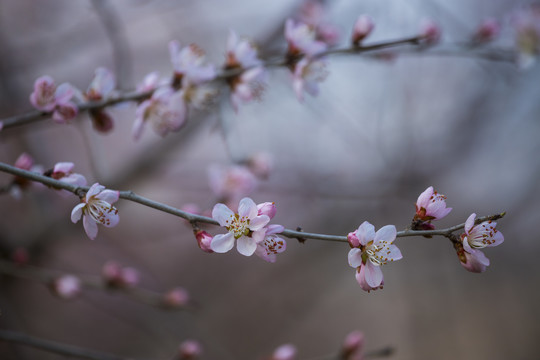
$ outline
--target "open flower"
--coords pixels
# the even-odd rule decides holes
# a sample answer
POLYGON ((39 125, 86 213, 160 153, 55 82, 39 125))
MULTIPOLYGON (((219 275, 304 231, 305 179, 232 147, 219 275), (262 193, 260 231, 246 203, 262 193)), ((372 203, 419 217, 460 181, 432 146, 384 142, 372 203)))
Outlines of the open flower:
POLYGON ((237 242, 237 250, 243 255, 250 256, 257 250, 257 244, 263 241, 266 233, 265 227, 270 220, 267 215, 258 215, 258 211, 257 206, 252 199, 246 197, 241 200, 236 214, 225 205, 221 203, 216 204, 212 211, 212 217, 222 226, 228 230, 228 234, 220 234, 213 237, 211 244, 212 250, 218 253, 224 253, 230 251, 233 247, 236 240, 237 242))
POLYGON ((84 198, 81 199, 81 203, 74 207, 71 214, 71 219, 73 223, 78 222, 82 215, 83 219, 83 225, 86 233, 90 239, 94 240, 97 236, 98 230, 97 223, 101 224, 107 227, 112 227, 117 225, 119 221, 118 211, 115 207, 111 205, 119 199, 119 192, 107 189, 98 183, 94 183, 89 189, 84 198))
POLYGON ((493 221, 486 221, 476 225, 475 224, 476 213, 470 215, 465 224, 465 233, 461 235, 461 247, 458 243, 457 249, 458 256, 463 267, 469 271, 479 273, 485 271, 487 266, 490 264, 489 259, 479 249, 486 247, 492 247, 501 244, 504 240, 502 233, 495 229, 497 223, 493 221))
POLYGON ((416 205, 416 212, 414 220, 418 220, 426 222, 430 222, 432 220, 439 220, 446 216, 453 208, 446 208, 446 196, 438 193, 430 185, 425 191, 421 193, 417 200, 416 205))
POLYGON ((328 74, 325 61, 320 59, 314 60, 305 57, 294 65, 293 80, 293 88, 299 101, 303 101, 303 95, 304 91, 313 96, 317 95, 319 91, 319 83, 325 80, 328 74))
POLYGON ((135 121, 132 129, 132 133, 135 140, 139 139, 146 123, 149 122, 157 134, 163 137, 170 131, 177 131, 185 124, 187 113, 187 105, 185 101, 183 91, 176 91, 170 87, 163 87, 158 89, 153 93, 151 98, 142 102, 137 108, 135 121))
POLYGON ((264 240, 258 244, 256 249, 255 254, 264 260, 273 264, 276 260, 276 255, 285 251, 286 249, 286 241, 282 238, 281 238, 276 235, 284 231, 284 227, 281 225, 272 224, 265 227, 266 230, 264 240))
POLYGON ((401 259, 402 255, 399 249, 393 243, 396 237, 396 229, 394 225, 387 225, 383 227, 376 232, 373 225, 366 221, 357 229, 355 235, 359 242, 359 246, 351 249, 348 255, 348 259, 350 266, 357 269, 356 278, 362 289, 368 291, 377 289, 383 285, 383 275, 380 266, 393 261, 401 259))
POLYGON ((77 106, 71 101, 74 96, 75 90, 70 84, 64 83, 57 87, 56 86, 53 79, 49 76, 42 76, 35 81, 34 86, 34 90, 30 96, 30 101, 35 108, 42 111, 53 112, 52 117, 55 122, 60 123, 66 123, 77 116, 78 110, 77 106))
POLYGON ((216 72, 213 65, 205 63, 205 55, 203 50, 194 44, 182 48, 179 42, 174 40, 169 43, 169 49, 171 61, 174 69, 176 79, 180 85, 183 79, 186 79, 190 82, 198 84, 209 81, 215 78, 216 72))
POLYGON ((56 164, 50 173, 46 173, 44 174, 51 177, 54 179, 59 180, 66 183, 78 186, 86 186, 87 182, 84 176, 80 174, 73 172, 74 164, 70 162, 61 162, 56 164))
POLYGON ((288 54, 291 56, 297 56, 301 54, 304 54, 310 57, 319 54, 327 49, 327 45, 323 42, 316 39, 316 33, 314 28, 302 22, 296 23, 291 19, 287 19, 285 26, 285 37, 288 43, 288 54))
POLYGON ((534 64, 540 53, 540 5, 536 4, 524 7, 516 12, 512 19, 512 23, 515 30, 516 38, 516 44, 518 52, 519 53, 517 59, 518 65, 523 69, 528 68, 534 64))

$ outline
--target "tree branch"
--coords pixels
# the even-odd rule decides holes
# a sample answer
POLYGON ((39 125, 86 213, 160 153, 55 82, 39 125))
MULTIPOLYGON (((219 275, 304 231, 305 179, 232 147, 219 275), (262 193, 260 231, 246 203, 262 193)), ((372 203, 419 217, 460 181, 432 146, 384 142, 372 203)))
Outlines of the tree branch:
MULTIPOLYGON (((217 221, 211 218, 186 212, 163 203, 157 202, 137 194, 131 191, 119 191, 120 198, 126 200, 138 203, 148 207, 180 217, 188 221, 194 225, 197 223, 205 223, 215 225, 220 225, 217 221)), ((62 189, 67 190, 80 197, 84 196, 89 187, 80 187, 62 182, 40 174, 20 169, 10 165, 0 162, 0 171, 25 178, 34 181, 42 183, 56 189, 62 189)), ((340 242, 347 242, 347 236, 332 235, 313 233, 308 233, 298 230, 285 229, 281 234, 286 237, 302 240, 307 239, 340 242)), ((431 236, 438 235, 450 238, 452 233, 465 228, 465 222, 449 228, 436 230, 406 230, 397 232, 397 237, 423 236, 431 236)), ((478 224, 484 221, 495 220, 499 219, 505 216, 505 212, 501 213, 477 218, 475 223, 478 224)))
MULTIPOLYGON (((454 49, 448 49, 440 51, 425 51, 433 47, 423 44, 423 36, 414 36, 401 39, 385 41, 368 45, 355 46, 331 49, 318 54, 313 58, 320 58, 332 55, 357 55, 367 53, 372 53, 381 50, 408 45, 416 46, 415 51, 405 50, 402 53, 408 55, 421 53, 438 56, 475 57, 493 61, 514 62, 516 58, 515 51, 506 49, 484 49, 481 51, 471 51, 470 46, 458 46, 454 49)), ((77 105, 79 112, 100 109, 120 103, 132 101, 141 101, 147 99, 153 94, 153 90, 151 91, 141 92, 133 91, 120 94, 101 101, 93 101, 82 103, 77 105)), ((49 118, 53 112, 32 111, 27 113, 13 116, 8 118, 0 119, 0 129, 6 129, 32 123, 49 118)), ((219 73, 214 81, 222 81, 239 75, 250 68, 236 68, 232 69, 223 70, 219 73)), ((290 65, 289 61, 285 59, 267 60, 262 65, 268 68, 279 67, 284 67, 290 65)), ((402 54, 399 51, 395 54, 402 54)))
POLYGON ((15 343, 23 345, 66 356, 92 360, 130 360, 126 358, 111 354, 98 352, 88 349, 75 346, 33 337, 22 333, 4 330, 0 330, 0 340, 3 341, 15 343))

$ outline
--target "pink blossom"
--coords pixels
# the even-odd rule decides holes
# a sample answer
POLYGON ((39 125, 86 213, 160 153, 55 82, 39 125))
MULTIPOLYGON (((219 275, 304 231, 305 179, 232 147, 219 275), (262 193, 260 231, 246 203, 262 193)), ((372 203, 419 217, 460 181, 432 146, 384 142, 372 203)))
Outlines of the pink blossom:
POLYGON ((297 350, 295 346, 291 344, 286 344, 279 346, 274 352, 271 357, 270 360, 294 360, 296 357, 297 350))
POLYGON ((302 54, 306 55, 309 57, 319 54, 327 49, 327 45, 323 42, 316 40, 316 33, 313 28, 306 24, 301 22, 296 24, 292 19, 287 19, 285 26, 285 37, 288 43, 288 54, 294 56, 302 54))
POLYGON ((349 244, 351 247, 352 248, 359 247, 360 245, 360 241, 358 237, 356 235, 356 230, 355 232, 351 232, 347 235, 347 239, 349 244))
POLYGON ((80 174, 73 172, 74 164, 70 162, 61 162, 56 164, 50 173, 50 175, 46 174, 54 179, 62 181, 72 185, 81 186, 86 186, 87 182, 84 176, 80 174))
POLYGON ((171 41, 169 44, 169 49, 171 61, 175 72, 175 76, 180 80, 187 79, 187 81, 197 84, 204 82, 207 82, 215 78, 216 74, 214 66, 206 64, 204 51, 194 44, 182 48, 178 41, 171 41))
POLYGON ((299 101, 303 101, 304 97, 303 96, 304 91, 313 96, 317 95, 319 91, 319 83, 325 80, 328 74, 326 68, 326 64, 322 59, 313 60, 305 57, 295 64, 293 75, 293 88, 299 101))
POLYGON ((264 67, 254 67, 243 72, 238 76, 231 79, 230 84, 232 92, 231 93, 231 102, 235 111, 238 112, 240 105, 256 100, 260 99, 263 91, 266 80, 266 73, 264 67))
POLYGON ((177 287, 169 291, 165 294, 163 299, 163 303, 166 307, 175 308, 179 308, 184 307, 188 305, 190 300, 190 296, 187 290, 181 287, 177 287))
POLYGON ((475 223, 476 214, 472 213, 465 223, 465 233, 461 235, 462 248, 458 247, 458 255, 462 264, 468 271, 475 272, 484 272, 490 263, 488 258, 479 250, 483 248, 496 246, 504 242, 504 236, 495 228, 497 223, 493 221, 485 221, 477 225, 475 223))
POLYGON ((422 22, 419 36, 424 40, 425 44, 429 45, 433 45, 439 42, 441 35, 441 29, 438 24, 431 20, 427 19, 422 22))
POLYGON ((142 82, 138 84, 136 88, 138 92, 145 92, 155 90, 158 86, 163 85, 165 85, 160 79, 158 71, 155 71, 148 74, 143 78, 142 82))
MULTIPOLYGON (((41 174, 43 173, 43 167, 40 165, 35 165, 34 160, 30 155, 26 153, 22 153, 17 159, 14 164, 14 166, 20 169, 29 171, 41 174)), ((10 195, 16 199, 20 199, 22 195, 22 190, 34 185, 35 183, 23 177, 15 176, 12 183, 10 187, 10 195)))
POLYGON ((227 68, 243 68, 245 69, 261 65, 262 61, 258 57, 257 50, 255 46, 246 39, 240 39, 236 33, 231 30, 227 41, 226 52, 227 59, 225 66, 227 68))
POLYGON ((56 86, 53 79, 49 76, 42 76, 37 79, 34 84, 34 90, 30 96, 30 101, 33 106, 37 109, 43 111, 50 112, 55 108, 56 104, 55 94, 56 90, 56 86))
POLYGON ((357 269, 356 278, 362 289, 368 291, 377 289, 383 285, 383 275, 380 266, 402 258, 401 252, 393 243, 396 237, 396 229, 394 225, 387 225, 383 227, 376 232, 373 225, 366 221, 357 229, 355 236, 359 239, 359 246, 351 249, 348 255, 349 265, 357 269))
POLYGON ((51 286, 51 289, 54 294, 64 299, 72 299, 78 296, 81 292, 82 287, 80 279, 76 276, 68 274, 55 278, 51 286))
POLYGON ((247 167, 239 165, 226 166, 212 165, 208 171, 210 187, 216 196, 225 201, 236 200, 253 192, 257 185, 257 180, 251 171, 247 167))
POLYGON ((258 215, 266 215, 271 219, 273 219, 276 214, 277 210, 276 206, 274 202, 263 202, 265 203, 258 204, 257 207, 258 211, 258 215))
POLYGON ((496 37, 497 37, 500 31, 500 24, 496 19, 490 18, 485 20, 481 23, 473 37, 473 40, 479 43, 483 43, 491 41, 496 37))
POLYGON ((332 24, 328 23, 325 19, 327 14, 326 10, 320 2, 313 0, 308 0, 303 2, 299 12, 298 20, 312 28, 316 34, 316 39, 321 41, 328 45, 335 45, 339 39, 339 30, 332 24))
POLYGON ((264 152, 259 152, 250 157, 247 161, 247 165, 253 174, 262 179, 266 179, 268 178, 273 167, 273 159, 271 154, 264 152))
POLYGON ((421 193, 417 200, 416 205, 416 211, 415 220, 428 221, 435 220, 439 220, 446 216, 453 208, 446 208, 446 196, 438 193, 430 185, 425 191, 421 193))
POLYGON ((98 230, 97 223, 101 224, 107 227, 113 227, 117 225, 119 221, 118 211, 115 207, 111 205, 119 199, 119 192, 107 189, 98 183, 94 183, 90 188, 86 194, 81 200, 81 203, 74 207, 71 214, 71 219, 73 223, 78 222, 82 215, 83 219, 83 225, 86 233, 90 239, 94 240, 97 236, 98 230))
POLYGON ((359 46, 362 41, 371 33, 374 27, 374 23, 371 17, 367 15, 360 15, 356 21, 353 28, 352 39, 352 45, 359 46))
POLYGON ((282 238, 276 235, 284 231, 284 227, 281 225, 272 224, 265 227, 266 232, 265 233, 264 240, 257 244, 255 254, 264 260, 273 264, 276 260, 276 255, 285 251, 286 249, 286 241, 282 238))
POLYGON ((116 86, 116 80, 114 75, 108 68, 100 67, 95 70, 95 75, 86 91, 86 97, 90 100, 94 101, 98 101, 107 98, 112 92, 116 86))
POLYGON ((34 91, 30 96, 30 100, 33 106, 39 110, 49 112, 53 111, 52 117, 55 122, 60 123, 66 123, 75 118, 78 113, 78 107, 70 100, 73 98, 75 90, 70 84, 64 83, 57 87, 56 86, 53 79, 49 76, 42 76, 35 81, 34 86, 34 91))
POLYGON ((213 238, 210 234, 205 231, 197 230, 198 231, 194 231, 195 235, 199 248, 205 252, 209 253, 213 253, 214 252, 211 247, 211 243, 213 239, 213 238))
POLYGON ((224 253, 230 251, 233 247, 236 240, 237 243, 237 249, 239 253, 246 256, 250 256, 257 250, 257 244, 263 241, 266 233, 265 227, 270 220, 269 216, 263 215, 258 215, 257 205, 251 199, 246 197, 241 200, 236 214, 225 205, 221 203, 216 204, 213 209, 212 214, 213 219, 228 230, 228 233, 216 235, 212 240, 211 245, 212 250, 219 253, 224 253))
POLYGON ((136 113, 136 117, 132 131, 134 139, 139 139, 142 133, 145 124, 150 123, 157 134, 163 137, 170 131, 177 131, 185 124, 187 113, 187 105, 185 100, 183 91, 176 91, 170 87, 165 87, 157 89, 153 94, 151 98, 142 102, 137 108, 136 113))
POLYGON ((201 344, 197 341, 193 340, 187 340, 183 342, 182 342, 179 347, 179 359, 182 360, 194 360, 200 357, 202 353, 202 348, 201 344))
POLYGON ((517 61, 519 66, 522 68, 527 68, 531 66, 535 63, 536 59, 540 53, 540 5, 534 4, 521 9, 515 13, 512 19, 512 23, 514 27, 516 36, 516 43, 519 53, 517 61))

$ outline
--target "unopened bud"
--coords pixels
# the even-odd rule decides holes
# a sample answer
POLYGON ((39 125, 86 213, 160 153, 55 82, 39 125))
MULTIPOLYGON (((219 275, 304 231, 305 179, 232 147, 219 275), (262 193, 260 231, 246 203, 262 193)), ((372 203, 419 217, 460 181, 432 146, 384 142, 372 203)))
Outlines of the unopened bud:
POLYGON ((198 245, 202 251, 209 253, 213 253, 214 252, 211 248, 211 242, 213 238, 210 234, 205 231, 199 230, 195 230, 194 232, 198 245))
POLYGON ((16 247, 11 254, 11 258, 14 263, 18 265, 24 265, 28 264, 29 260, 29 254, 27 249, 23 247, 16 247))
POLYGON ((199 358, 202 353, 202 347, 198 341, 192 340, 186 340, 180 344, 179 351, 179 359, 182 360, 193 360, 199 358))
POLYGON ((173 308, 179 308, 184 307, 189 304, 190 298, 189 294, 187 290, 181 287, 178 287, 171 290, 164 295, 163 299, 163 303, 166 307, 173 308))
POLYGON ((358 236, 357 238, 356 232, 351 232, 347 235, 347 239, 349 243, 349 245, 353 248, 355 248, 360 246, 360 242, 358 236))
POLYGON ((106 133, 112 130, 114 126, 114 122, 112 117, 106 112, 100 109, 93 109, 89 111, 89 112, 95 130, 102 133, 106 133))
POLYGON ((109 261, 102 267, 102 276, 108 286, 113 287, 131 287, 137 285, 139 281, 139 274, 137 270, 133 268, 129 267, 123 267, 115 261, 109 261))
POLYGON ((441 35, 441 31, 440 27, 436 23, 431 20, 425 20, 421 26, 420 37, 424 40, 426 44, 431 45, 433 45, 437 43, 440 39, 441 35))
POLYGON ((81 290, 81 283, 79 278, 73 275, 66 274, 68 275, 63 275, 53 280, 50 288, 53 293, 61 298, 66 299, 72 299, 76 297, 80 294, 81 290))
POLYGON ((361 352, 364 345, 364 334, 361 332, 356 330, 349 333, 346 337, 343 343, 341 353, 341 359, 350 359, 352 355, 361 352))
POLYGON ((284 344, 277 348, 274 352, 271 358, 271 360, 294 360, 296 356, 297 350, 295 346, 291 344, 284 344))
POLYGON ((266 202, 257 205, 258 212, 258 216, 265 215, 269 217, 271 220, 276 214, 277 210, 274 202, 266 202))
POLYGON ((353 28, 352 38, 352 42, 354 46, 359 46, 362 41, 371 33, 374 27, 373 19, 367 15, 360 15, 356 21, 353 28))
POLYGON ((477 42, 487 42, 491 41, 496 37, 497 37, 500 31, 500 23, 495 19, 491 18, 485 20, 478 28, 474 36, 474 40, 477 42))

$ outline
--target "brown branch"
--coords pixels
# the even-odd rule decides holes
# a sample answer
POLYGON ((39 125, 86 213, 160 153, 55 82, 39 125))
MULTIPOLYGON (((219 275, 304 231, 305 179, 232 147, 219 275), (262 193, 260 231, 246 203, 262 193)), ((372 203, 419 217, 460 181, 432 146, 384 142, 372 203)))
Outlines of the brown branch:
POLYGON ((22 333, 5 330, 0 330, 0 341, 15 343, 66 356, 92 360, 129 360, 128 358, 106 353, 99 352, 92 350, 75 346, 47 340, 27 335, 22 333))
MULTIPOLYGON (((165 294, 159 293, 138 287, 134 286, 111 286, 107 284, 105 280, 98 276, 80 275, 69 273, 69 275, 75 275, 79 280, 82 288, 97 290, 108 293, 121 294, 134 300, 150 306, 167 309, 186 310, 191 310, 190 306, 178 307, 172 306, 168 306, 165 300, 165 294)), ((52 284, 55 280, 64 275, 68 275, 68 273, 37 267, 27 265, 21 266, 8 261, 0 260, 0 274, 8 275, 14 277, 35 281, 48 285, 52 284)))
MULTIPOLYGON (((183 218, 193 224, 200 223, 205 223, 215 225, 220 225, 217 221, 211 218, 186 212, 163 203, 160 203, 139 195, 131 191, 119 191, 119 198, 138 203, 175 216, 183 218)), ((0 171, 25 178, 34 181, 40 182, 53 188, 67 190, 80 197, 84 196, 89 187, 80 187, 62 182, 40 174, 16 168, 16 167, 0 162, 0 171)), ((465 222, 449 228, 437 230, 406 230, 397 232, 397 237, 423 236, 429 236, 440 235, 448 238, 452 238, 452 233, 465 228, 465 222)), ((300 239, 308 239, 339 242, 348 242, 346 236, 332 235, 305 232, 286 229, 281 234, 286 237, 300 239)), ((500 219, 506 215, 503 213, 476 218, 475 223, 480 223, 484 221, 500 219)))
MULTIPOLYGON (((332 49, 317 54, 314 58, 320 58, 332 55, 357 55, 367 53, 375 53, 367 55, 373 56, 378 51, 405 45, 412 45, 417 46, 415 51, 405 50, 396 54, 404 54, 408 55, 421 53, 430 55, 439 56, 474 57, 482 58, 486 60, 496 61, 515 62, 515 51, 503 49, 497 49, 477 51, 471 51, 470 47, 464 46, 449 50, 433 51, 425 51, 433 47, 424 44, 422 35, 400 39, 385 41, 373 44, 332 49)), ((94 101, 77 104, 79 112, 100 109, 120 103, 132 101, 141 101, 147 99, 152 95, 153 91, 139 92, 134 91, 128 92, 99 101, 94 101)), ((0 129, 6 129, 28 124, 49 118, 53 112, 47 112, 33 111, 28 113, 0 119, 0 129)), ((247 68, 224 69, 219 73, 214 81, 222 81, 239 75, 243 72, 247 70, 247 68)), ((267 60, 262 65, 268 68, 289 66, 291 62, 284 59, 277 60, 267 60)))

